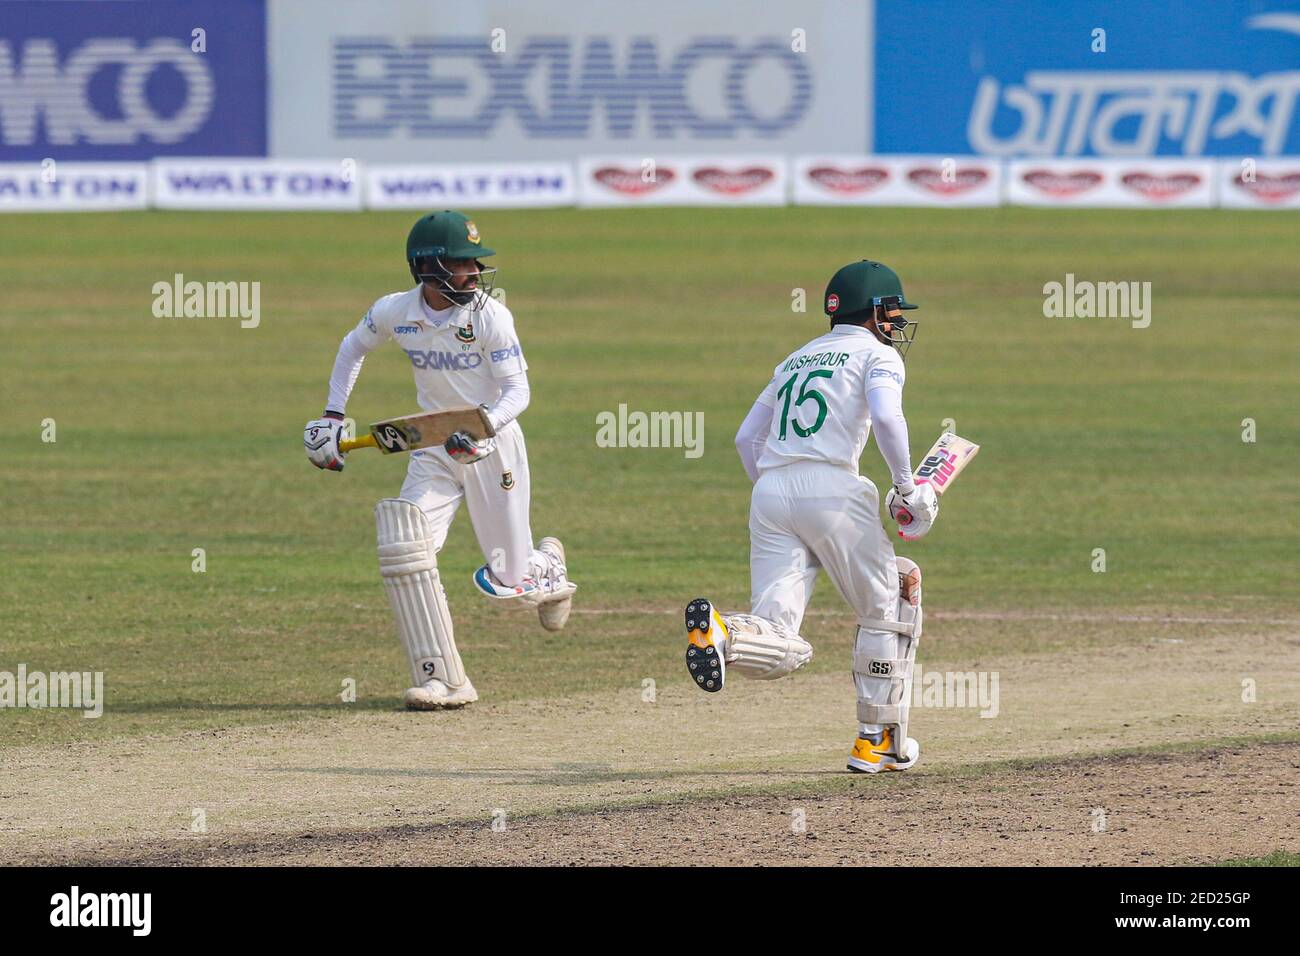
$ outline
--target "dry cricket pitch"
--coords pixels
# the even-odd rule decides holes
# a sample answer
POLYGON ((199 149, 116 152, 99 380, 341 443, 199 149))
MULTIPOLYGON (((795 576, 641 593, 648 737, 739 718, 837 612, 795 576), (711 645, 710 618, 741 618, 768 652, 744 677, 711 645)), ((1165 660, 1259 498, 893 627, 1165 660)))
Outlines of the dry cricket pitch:
POLYGON ((702 695, 683 681, 646 694, 638 685, 588 696, 490 703, 448 713, 362 713, 300 723, 0 751, 0 863, 618 864, 1159 864, 1206 863, 1300 848, 1300 734, 1295 723, 1300 692, 1300 622, 1274 620, 1258 624, 1120 623, 1124 641, 1074 652, 1006 656, 958 665, 922 657, 923 671, 972 670, 999 674, 998 716, 987 720, 975 707, 914 707, 913 728, 922 745, 922 763, 906 773, 864 777, 842 772, 855 724, 849 674, 799 674, 775 683, 732 681, 722 695, 702 695), (1242 679, 1256 679, 1255 701, 1243 700, 1242 679))

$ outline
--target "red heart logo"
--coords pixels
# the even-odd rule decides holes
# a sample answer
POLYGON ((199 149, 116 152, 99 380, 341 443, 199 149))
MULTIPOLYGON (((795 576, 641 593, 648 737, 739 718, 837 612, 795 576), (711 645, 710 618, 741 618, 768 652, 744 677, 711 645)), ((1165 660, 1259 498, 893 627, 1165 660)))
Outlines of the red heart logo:
POLYGON ((1159 174, 1135 172, 1121 176, 1121 183, 1126 187, 1141 193, 1151 199, 1158 201, 1164 201, 1179 196, 1198 186, 1202 181, 1201 177, 1193 173, 1159 174))
POLYGON ((1046 169, 1034 169, 1026 172, 1021 177, 1023 182, 1048 195, 1058 197, 1066 197, 1076 195, 1096 187, 1104 180, 1100 173, 1091 171, 1077 171, 1065 173, 1059 173, 1046 169))
POLYGON ((1244 181, 1240 173, 1233 181, 1234 185, 1249 192, 1262 201, 1272 203, 1280 202, 1300 192, 1300 172, 1279 175, 1257 174, 1253 182, 1244 181))
POLYGON ((908 172, 907 178, 916 185, 942 195, 954 195, 979 186, 989 178, 989 174, 986 170, 976 168, 958 169, 947 179, 941 170, 933 168, 917 168, 908 172))
POLYGON ((889 173, 887 169, 879 167, 863 167, 855 169, 843 169, 831 166, 821 166, 810 169, 807 173, 808 178, 825 188, 837 192, 847 194, 861 193, 876 188, 888 179, 889 173))
POLYGON ((610 166, 595 170, 592 175, 594 179, 609 188, 627 195, 643 195, 661 187, 675 179, 675 174, 672 169, 660 167, 655 170, 654 177, 648 181, 644 178, 641 170, 630 170, 610 166))
POLYGON ((714 167, 705 167, 695 171, 693 175, 694 180, 701 185, 716 192, 728 195, 735 195, 751 191, 764 185, 775 177, 775 173, 768 168, 754 167, 737 171, 729 171, 714 167))

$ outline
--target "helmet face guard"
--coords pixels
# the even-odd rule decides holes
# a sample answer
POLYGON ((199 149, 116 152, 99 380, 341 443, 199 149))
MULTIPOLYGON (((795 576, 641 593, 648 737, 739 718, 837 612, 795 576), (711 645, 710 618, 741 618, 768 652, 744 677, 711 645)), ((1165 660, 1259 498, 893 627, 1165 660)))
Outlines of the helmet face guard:
POLYGON ((411 275, 417 282, 430 287, 456 305, 471 311, 481 311, 493 291, 497 268, 485 266, 478 258, 470 260, 454 260, 439 256, 418 256, 408 260, 411 275), (449 264, 458 261, 473 261, 477 269, 475 287, 466 289, 456 289, 451 281, 455 274, 449 264))
POLYGON ((872 300, 877 335, 897 349, 901 358, 905 360, 907 351, 914 340, 917 326, 916 322, 905 317, 902 309, 903 297, 896 295, 874 296, 872 300))

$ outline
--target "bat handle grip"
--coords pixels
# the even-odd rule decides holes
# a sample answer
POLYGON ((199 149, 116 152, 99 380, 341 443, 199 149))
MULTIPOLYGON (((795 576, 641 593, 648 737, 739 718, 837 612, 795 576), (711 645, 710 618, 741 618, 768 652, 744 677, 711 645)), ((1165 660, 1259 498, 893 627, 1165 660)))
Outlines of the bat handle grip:
POLYGON ((368 434, 359 438, 341 441, 339 444, 339 451, 346 452, 361 448, 372 447, 377 447, 377 443, 373 435, 368 434))

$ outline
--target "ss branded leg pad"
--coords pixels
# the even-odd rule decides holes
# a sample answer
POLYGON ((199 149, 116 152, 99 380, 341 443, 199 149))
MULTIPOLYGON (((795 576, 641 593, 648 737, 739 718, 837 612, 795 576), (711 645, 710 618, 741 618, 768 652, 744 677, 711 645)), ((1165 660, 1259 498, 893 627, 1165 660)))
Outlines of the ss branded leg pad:
POLYGON ((860 622, 854 647, 853 672, 858 698, 858 721, 864 725, 892 726, 898 748, 906 745, 913 672, 917 646, 922 632, 921 575, 915 562, 899 556, 897 561, 900 583, 896 620, 860 622))
POLYGON ((408 654, 414 687, 434 677, 453 689, 465 685, 467 678, 454 641, 452 623, 440 581, 427 520, 419 507, 403 499, 383 499, 375 506, 380 571, 396 622, 398 637, 408 654))

